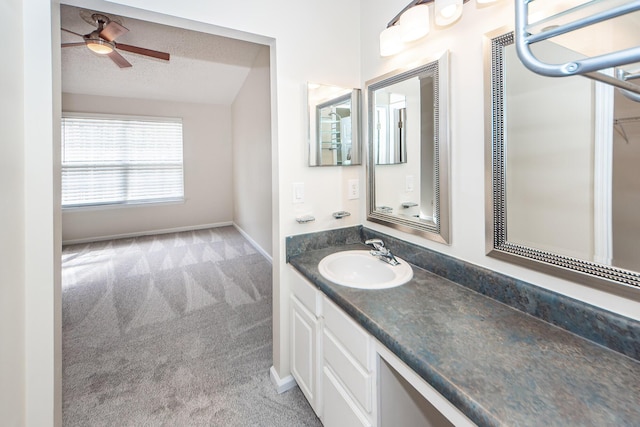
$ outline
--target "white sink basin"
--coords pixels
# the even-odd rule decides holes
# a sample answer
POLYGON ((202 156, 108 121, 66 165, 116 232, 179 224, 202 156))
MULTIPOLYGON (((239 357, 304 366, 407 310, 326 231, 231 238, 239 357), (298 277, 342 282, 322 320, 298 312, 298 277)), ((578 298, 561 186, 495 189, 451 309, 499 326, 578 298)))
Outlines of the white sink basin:
POLYGON ((375 257, 365 250, 354 250, 334 253, 323 258, 318 265, 320 274, 326 279, 337 284, 349 287, 363 289, 383 289, 403 285, 413 278, 413 271, 410 265, 405 261, 396 257, 400 264, 393 266, 375 257))

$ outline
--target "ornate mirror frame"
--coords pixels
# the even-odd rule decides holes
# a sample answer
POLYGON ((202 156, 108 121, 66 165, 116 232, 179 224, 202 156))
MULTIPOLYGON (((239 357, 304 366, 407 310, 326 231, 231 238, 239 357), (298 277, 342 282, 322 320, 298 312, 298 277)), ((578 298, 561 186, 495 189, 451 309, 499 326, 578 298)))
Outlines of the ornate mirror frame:
POLYGON ((484 44, 485 66, 485 187, 486 248, 487 255, 536 269, 555 276, 605 289, 610 292, 632 292, 636 298, 640 296, 640 273, 586 260, 563 255, 509 242, 507 234, 506 171, 505 112, 504 47, 514 43, 514 33, 503 28, 487 35, 484 44))
POLYGON ((405 70, 397 70, 366 82, 367 90, 368 143, 366 145, 368 150, 367 163, 368 188, 367 197, 367 220, 378 223, 409 233, 419 235, 428 239, 442 243, 449 244, 450 240, 449 157, 449 54, 448 50, 436 59, 416 68, 405 70), (373 145, 373 116, 375 109, 375 90, 421 75, 425 73, 430 74, 434 80, 434 181, 434 209, 433 213, 434 221, 415 219, 387 213, 376 210, 375 191, 375 151, 373 145))

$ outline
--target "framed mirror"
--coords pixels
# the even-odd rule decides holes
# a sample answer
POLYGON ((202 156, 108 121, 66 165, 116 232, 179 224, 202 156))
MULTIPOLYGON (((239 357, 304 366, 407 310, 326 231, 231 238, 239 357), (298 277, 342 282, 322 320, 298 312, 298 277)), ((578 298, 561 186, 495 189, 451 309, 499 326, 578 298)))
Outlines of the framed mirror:
MULTIPOLYGON (((489 255, 518 263, 575 281, 605 287, 609 290, 639 290, 640 279, 640 176, 640 104, 624 97, 619 90, 580 76, 557 78, 544 77, 531 72, 520 63, 515 50, 513 33, 502 30, 489 35, 485 40, 487 112, 486 116, 486 247, 489 255), (613 288, 612 284, 626 286, 613 288)), ((540 54, 557 64, 581 53, 549 40, 539 44, 540 54)))
POLYGON ((437 59, 416 68, 392 72, 367 82, 368 136, 368 220, 422 236, 443 243, 450 243, 449 220, 449 112, 448 51, 437 59))
POLYGON ((309 116, 309 166, 341 166, 358 165, 362 163, 360 135, 361 118, 360 109, 360 89, 349 89, 327 85, 307 83, 307 93, 309 116))

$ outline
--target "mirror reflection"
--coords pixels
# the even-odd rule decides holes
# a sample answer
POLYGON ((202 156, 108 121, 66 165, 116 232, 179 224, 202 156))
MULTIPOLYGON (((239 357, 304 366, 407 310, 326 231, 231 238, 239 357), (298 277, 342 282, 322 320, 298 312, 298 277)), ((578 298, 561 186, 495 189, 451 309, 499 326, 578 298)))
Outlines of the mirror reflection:
MULTIPOLYGON (((413 101, 418 98, 419 88, 414 87, 420 83, 417 79, 409 79, 402 82, 381 88, 375 92, 374 134, 372 135, 373 141, 375 161, 377 165, 407 163, 407 128, 411 122, 407 123, 407 97, 412 98, 413 101)), ((414 131, 419 127, 419 114, 417 120, 413 123, 414 131)), ((414 132, 412 139, 417 140, 420 136, 414 132)), ((420 112, 415 106, 408 111, 415 112, 420 112)))
MULTIPOLYGON (((582 77, 550 78, 537 75, 526 69, 518 60, 511 33, 493 38, 492 72, 493 78, 491 96, 494 121, 487 126, 495 131, 490 135, 493 177, 490 208, 494 217, 490 238, 490 251, 521 257, 550 272, 565 274, 566 270, 588 274, 592 280, 605 279, 640 286, 640 216, 636 215, 640 207, 640 125, 640 103, 629 100, 617 89, 582 77), (564 271, 556 271, 554 266, 562 266, 564 271)), ((540 42, 541 55, 559 62, 580 54, 553 42, 540 42)))
POLYGON ((310 135, 309 154, 309 166, 344 166, 361 164, 359 133, 360 119, 359 107, 360 101, 359 90, 347 89, 333 86, 309 83, 307 89, 309 116, 309 131, 310 135))
POLYGON ((438 60, 408 71, 391 73, 367 83, 369 130, 369 219, 411 232, 418 232, 433 240, 448 243, 448 179, 447 64, 449 58, 446 54, 438 60))

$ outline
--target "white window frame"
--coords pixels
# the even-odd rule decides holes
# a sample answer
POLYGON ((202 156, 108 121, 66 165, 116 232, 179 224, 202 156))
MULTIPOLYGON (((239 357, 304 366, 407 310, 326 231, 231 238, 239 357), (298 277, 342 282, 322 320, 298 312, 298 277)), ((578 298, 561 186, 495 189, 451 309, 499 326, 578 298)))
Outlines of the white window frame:
MULTIPOLYGON (((103 209, 154 204, 180 203, 185 201, 184 182, 184 135, 181 118, 125 115, 121 115, 71 112, 63 112, 61 124, 61 172, 63 181, 62 190, 63 210, 82 209, 103 209), (98 160, 90 161, 68 161, 65 157, 65 134, 64 129, 65 119, 78 119, 127 121, 148 123, 179 124, 180 136, 180 142, 179 156, 175 151, 176 147, 173 148, 174 152, 173 159, 165 161, 159 160, 132 161, 124 158, 102 162, 98 160), (155 197, 131 198, 130 193, 132 188, 129 184, 128 178, 124 178, 128 183, 120 189, 126 190, 124 197, 107 201, 79 202, 65 202, 65 190, 64 175, 66 171, 74 169, 85 168, 94 166, 96 170, 108 168, 119 168, 127 177, 129 171, 137 172, 154 165, 159 166, 172 166, 180 170, 180 182, 173 180, 174 194, 155 197), (179 185, 179 195, 176 189, 179 185)), ((158 186, 149 189, 161 190, 162 186, 158 186)))

